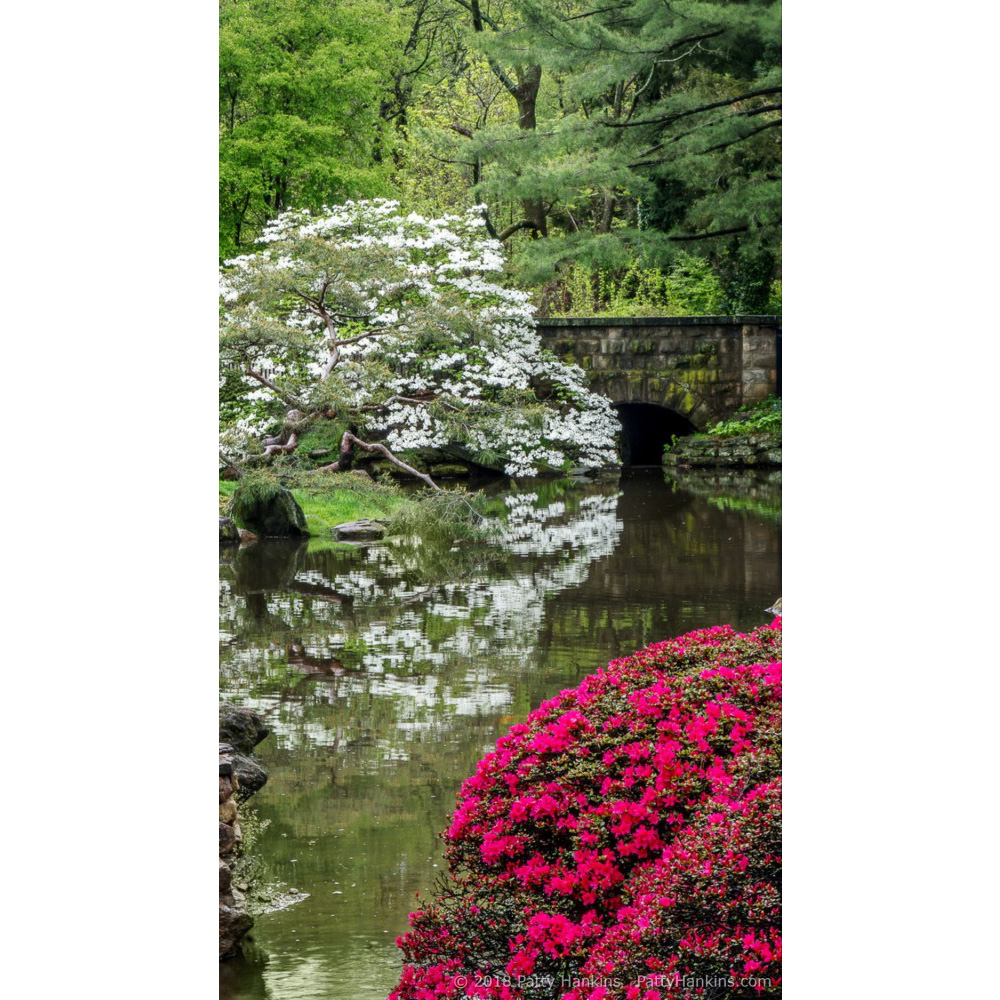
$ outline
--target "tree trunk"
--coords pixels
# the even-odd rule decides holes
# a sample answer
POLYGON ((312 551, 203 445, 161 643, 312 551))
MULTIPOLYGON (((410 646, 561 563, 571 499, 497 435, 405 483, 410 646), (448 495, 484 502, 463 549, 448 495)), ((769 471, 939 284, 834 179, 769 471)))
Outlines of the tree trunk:
MULTIPOLYGON (((536 104, 541 80, 542 68, 536 64, 526 67, 516 68, 517 84, 514 94, 518 109, 518 123, 521 130, 534 130, 536 126, 536 104)), ((522 205, 526 219, 532 224, 534 238, 546 237, 548 233, 547 224, 547 213, 542 199, 524 199, 522 205)))

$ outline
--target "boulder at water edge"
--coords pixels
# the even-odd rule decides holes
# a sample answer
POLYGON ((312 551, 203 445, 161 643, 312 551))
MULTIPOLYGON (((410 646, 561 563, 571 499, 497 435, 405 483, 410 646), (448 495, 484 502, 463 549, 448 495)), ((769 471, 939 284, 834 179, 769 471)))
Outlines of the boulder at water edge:
POLYGON ((239 515, 246 529, 261 537, 298 537, 308 535, 306 519, 301 508, 290 491, 280 486, 265 498, 254 502, 244 502, 240 508, 239 515))
POLYGON ((336 526, 332 529, 337 539, 344 541, 358 541, 379 540, 383 538, 386 532, 384 523, 368 519, 363 519, 344 523, 336 526))
POLYGON ((227 544, 238 544, 240 541, 240 532, 232 518, 219 516, 219 541, 220 545, 227 544))
POLYGON ((257 714, 250 709, 224 702, 219 704, 219 742, 230 744, 239 753, 248 754, 271 732, 257 714))

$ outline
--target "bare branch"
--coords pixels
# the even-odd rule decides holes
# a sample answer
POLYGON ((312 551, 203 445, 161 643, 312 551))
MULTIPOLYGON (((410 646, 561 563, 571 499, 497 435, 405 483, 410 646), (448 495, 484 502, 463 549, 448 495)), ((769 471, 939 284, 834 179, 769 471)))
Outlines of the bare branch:
POLYGON ((345 471, 349 466, 353 447, 358 447, 370 453, 378 453, 382 455, 392 464, 423 482, 428 486, 436 491, 441 489, 430 477, 404 462, 392 453, 384 444, 364 442, 350 431, 345 431, 341 441, 341 456, 338 461, 322 467, 318 470, 330 472, 345 471))
POLYGON ((245 375, 254 379, 273 391, 278 397, 293 407, 298 407, 302 405, 301 401, 290 395, 285 392, 262 374, 252 369, 248 366, 244 372, 245 375))

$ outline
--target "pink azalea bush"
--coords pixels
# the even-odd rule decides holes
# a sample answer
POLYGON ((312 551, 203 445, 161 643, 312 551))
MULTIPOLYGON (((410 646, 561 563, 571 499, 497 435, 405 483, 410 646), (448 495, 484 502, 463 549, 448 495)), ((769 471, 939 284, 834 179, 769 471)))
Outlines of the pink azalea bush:
POLYGON ((446 839, 449 877, 433 905, 410 915, 411 930, 397 941, 406 958, 402 978, 389 1000, 432 1000, 464 996, 513 1000, 663 1000, 675 997, 753 997, 780 993, 780 806, 781 618, 744 636, 725 626, 705 629, 650 646, 585 678, 578 688, 561 692, 508 732, 463 785, 446 839))

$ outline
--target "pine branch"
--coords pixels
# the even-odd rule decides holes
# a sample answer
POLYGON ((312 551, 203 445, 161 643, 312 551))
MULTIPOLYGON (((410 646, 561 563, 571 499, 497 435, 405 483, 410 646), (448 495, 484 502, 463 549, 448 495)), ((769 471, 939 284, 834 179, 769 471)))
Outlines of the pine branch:
POLYGON ((763 88, 745 93, 732 98, 702 105, 682 111, 634 122, 619 122, 604 120, 600 120, 599 124, 611 128, 630 128, 653 124, 670 123, 702 112, 732 105, 744 100, 759 96, 765 96, 781 92, 782 88, 778 87, 763 88))

